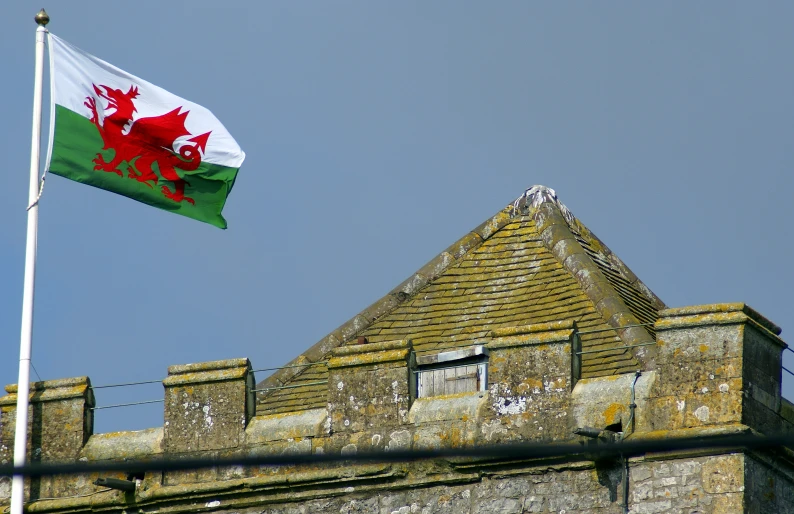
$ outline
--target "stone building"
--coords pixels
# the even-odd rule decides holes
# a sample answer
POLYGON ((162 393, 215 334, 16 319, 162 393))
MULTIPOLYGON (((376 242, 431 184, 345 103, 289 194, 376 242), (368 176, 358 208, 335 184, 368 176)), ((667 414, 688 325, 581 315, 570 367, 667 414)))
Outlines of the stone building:
MULTIPOLYGON (((160 457, 343 454, 549 441, 591 444, 599 440, 658 441, 681 436, 794 432, 794 404, 781 397, 782 330, 744 303, 668 308, 556 198, 554 191, 538 185, 444 251, 399 286, 257 385, 247 358, 170 367, 165 381, 164 426, 141 431, 92 434, 94 397, 87 377, 35 383, 31 395, 31 457, 40 462, 119 462, 160 457)), ((794 513, 794 454, 788 447, 764 451, 705 449, 646 453, 619 460, 595 460, 585 451, 564 459, 455 458, 397 463, 306 464, 282 467, 215 467, 196 471, 113 475, 137 484, 131 493, 94 486, 95 473, 29 480, 27 511, 39 513, 124 512, 313 513, 524 513, 794 513)), ((1 403, 0 462, 11 461, 17 389, 9 385, 1 403)), ((10 480, 0 477, 0 510, 9 502, 10 480)))

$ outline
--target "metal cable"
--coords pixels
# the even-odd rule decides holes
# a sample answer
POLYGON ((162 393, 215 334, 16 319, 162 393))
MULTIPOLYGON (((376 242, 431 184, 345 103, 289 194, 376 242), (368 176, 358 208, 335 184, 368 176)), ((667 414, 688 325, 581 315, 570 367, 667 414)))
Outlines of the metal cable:
POLYGON ((604 329, 597 329, 581 331, 576 331, 577 333, 582 334, 603 332, 620 330, 626 328, 641 327, 654 325, 656 322, 648 322, 650 323, 645 323, 626 325, 618 327, 612 327, 604 329))
MULTIPOLYGON (((115 384, 95 385, 89 386, 93 389, 111 388, 120 387, 142 385, 146 384, 161 383, 162 379, 158 380, 152 380, 133 382, 115 384)), ((317 362, 295 365, 288 365, 284 366, 251 370, 251 372, 268 371, 299 367, 306 367, 321 364, 325 364, 329 361, 317 361, 317 362)))
POLYGON ((615 347, 601 349, 595 350, 589 350, 580 352, 576 352, 577 355, 592 353, 598 353, 610 351, 614 350, 631 348, 643 346, 656 345, 656 342, 647 342, 649 343, 644 343, 632 345, 615 347))
POLYGON ((112 388, 117 387, 138 385, 156 383, 161 383, 163 380, 148 380, 150 381, 132 382, 126 383, 114 384, 95 386, 89 386, 93 389, 112 388))
POLYGON ((307 367, 320 364, 325 364, 329 361, 318 361, 304 364, 292 365, 288 365, 279 367, 265 368, 254 370, 251 372, 268 371, 278 370, 282 369, 300 367, 307 367))
POLYGON ((30 365, 35 373, 39 381, 43 381, 42 380, 32 361, 30 361, 30 365))
POLYGON ((274 390, 286 389, 297 388, 314 385, 326 384, 329 382, 326 380, 322 381, 308 382, 307 383, 291 385, 271 387, 258 389, 253 389, 252 392, 258 392, 274 390))
POLYGON ((90 410, 96 410, 112 408, 129 406, 147 404, 164 402, 164 399, 160 399, 158 400, 153 400, 137 402, 126 403, 95 407, 91 407, 90 410))

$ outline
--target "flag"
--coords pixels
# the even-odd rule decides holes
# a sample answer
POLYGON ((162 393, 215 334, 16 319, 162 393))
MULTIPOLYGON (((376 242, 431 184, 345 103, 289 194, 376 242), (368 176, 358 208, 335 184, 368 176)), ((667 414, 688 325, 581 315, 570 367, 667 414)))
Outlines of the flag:
POLYGON ((57 175, 131 198, 146 204, 225 228, 227 224, 221 213, 245 154, 221 123, 208 109, 186 100, 95 57, 49 33, 49 44, 52 106, 49 151, 46 170, 57 175))

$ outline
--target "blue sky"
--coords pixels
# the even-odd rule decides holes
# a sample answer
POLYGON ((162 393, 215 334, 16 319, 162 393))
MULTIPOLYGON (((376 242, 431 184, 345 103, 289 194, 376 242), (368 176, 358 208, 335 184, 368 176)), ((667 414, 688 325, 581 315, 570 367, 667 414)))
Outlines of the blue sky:
MULTIPOLYGON (((783 2, 570 3, 566 2, 225 2, 59 2, 48 7, 51 32, 91 53, 213 111, 248 154, 224 213, 230 228, 224 231, 57 177, 49 178, 41 203, 33 362, 42 379, 88 375, 96 385, 164 378, 168 365, 238 357, 249 357, 256 369, 283 364, 391 289, 435 255, 536 183, 555 188, 561 200, 670 306, 744 301, 784 328, 783 339, 794 328, 791 224, 794 220, 794 70, 791 66, 793 3, 783 2)), ((35 23, 40 1, 0 3, 0 53, 3 65, 0 150, 5 157, 0 201, 0 382, 16 383, 24 251, 35 23)), ((97 411, 96 432, 130 430, 162 425, 162 404, 97 411)), ((163 398, 161 384, 97 392, 99 405, 163 398)), ((794 399, 794 377, 784 375, 784 395, 794 399)), ((786 366, 794 371, 794 353, 785 352, 786 366)))

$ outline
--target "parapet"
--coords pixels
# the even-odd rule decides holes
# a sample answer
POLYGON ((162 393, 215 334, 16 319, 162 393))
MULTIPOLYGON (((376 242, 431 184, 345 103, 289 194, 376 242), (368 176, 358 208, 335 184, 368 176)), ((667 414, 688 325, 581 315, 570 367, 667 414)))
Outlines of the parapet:
POLYGON ((649 411, 653 413, 649 428, 659 430, 719 425, 730 423, 743 424, 761 432, 778 432, 789 424, 781 416, 782 351, 788 346, 779 338, 781 329, 743 303, 705 305, 663 310, 655 326, 657 335, 658 379, 652 391, 649 411))
MULTIPOLYGON (((234 359, 169 367, 165 381, 164 426, 141 431, 93 435, 93 394, 88 377, 38 382, 31 385, 30 458, 37 461, 121 461, 161 457, 305 454, 334 453, 348 455, 359 452, 401 449, 453 448, 526 441, 579 441, 574 432, 584 427, 621 432, 632 438, 671 436, 682 430, 775 432, 794 429, 794 406, 780 396, 782 352, 786 346, 777 327, 744 304, 721 304, 663 310, 654 328, 657 335, 653 368, 609 377, 581 379, 581 345, 575 322, 548 323, 495 329, 475 348, 435 355, 416 355, 410 340, 343 345, 331 351, 328 361, 328 407, 255 417, 254 376, 248 359, 234 359), (451 359, 462 362, 451 376, 436 374, 433 379, 473 384, 472 389, 425 396, 416 378, 420 372, 443 370, 455 363, 451 359)), ((294 482, 297 471, 253 468, 211 469, 193 472, 151 473, 139 478, 140 495, 181 494, 187 484, 231 483, 235 480, 275 480, 280 473, 290 473, 294 482)), ((0 462, 11 462, 17 386, 8 386, 0 402, 0 462)), ((93 492, 90 477, 78 481, 63 479, 30 483, 27 491, 32 500, 93 492)), ((343 473, 320 467, 306 475, 306 481, 320 480, 311 473, 343 473)), ((0 479, 0 505, 7 500, 10 489, 0 479)))

